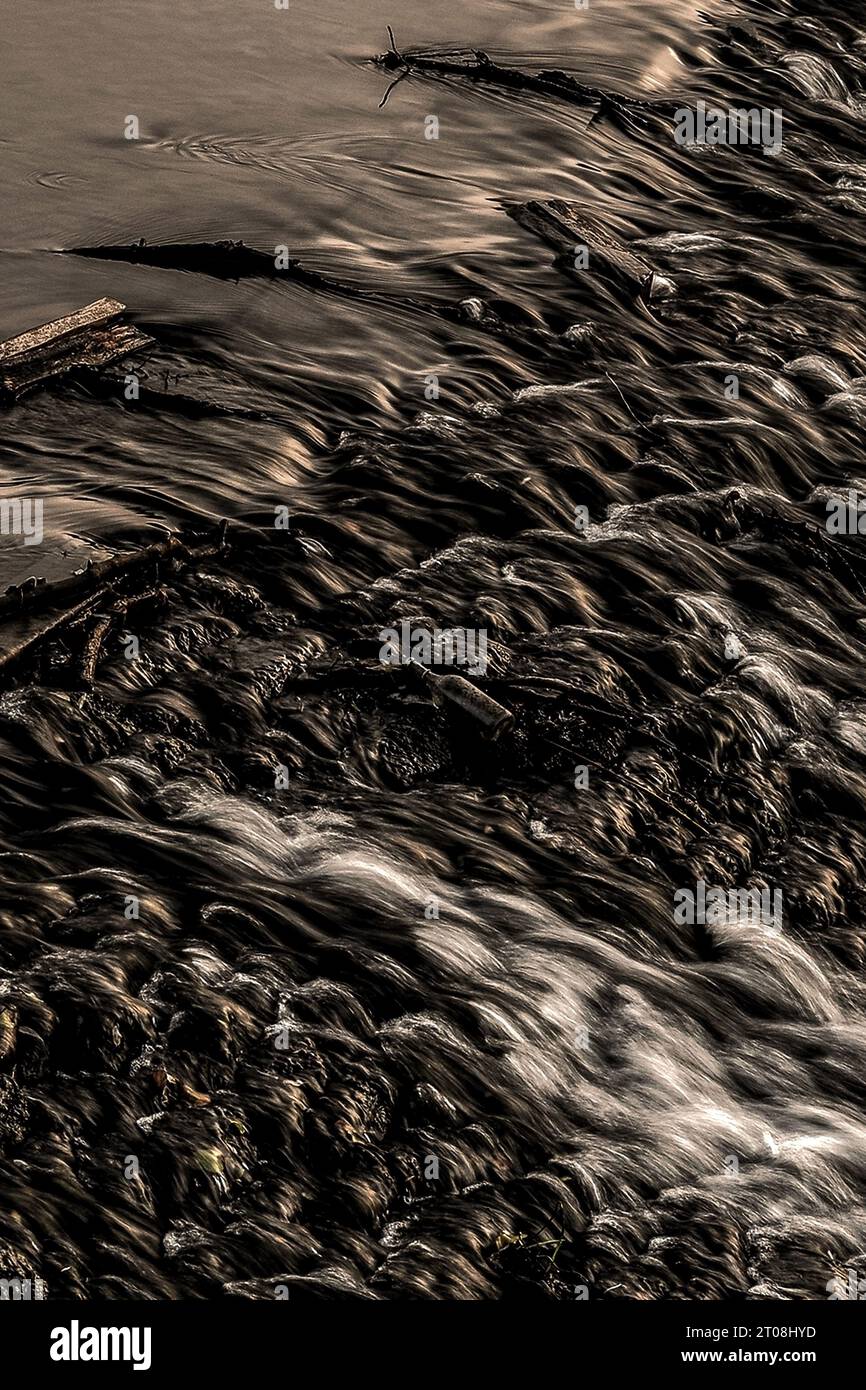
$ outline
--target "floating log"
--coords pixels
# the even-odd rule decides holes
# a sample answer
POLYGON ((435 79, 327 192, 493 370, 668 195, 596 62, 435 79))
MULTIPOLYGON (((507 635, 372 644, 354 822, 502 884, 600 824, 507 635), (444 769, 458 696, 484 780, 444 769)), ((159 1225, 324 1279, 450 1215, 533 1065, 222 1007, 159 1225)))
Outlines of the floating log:
POLYGON ((103 298, 71 314, 28 331, 0 344, 0 394, 14 400, 45 382, 79 368, 100 368, 116 360, 152 346, 152 340, 132 326, 120 321, 127 307, 115 299, 103 298))
MULTIPOLYGON (((124 401, 125 375, 104 370, 113 362, 154 347, 153 340, 120 320, 126 306, 116 300, 106 297, 62 319, 41 326, 0 344, 0 393, 17 400, 24 392, 74 369, 94 394, 124 401)), ((171 358, 161 353, 161 371, 148 372, 142 363, 135 366, 139 381, 135 402, 195 418, 218 416, 268 422, 272 418, 263 412, 167 388, 172 373, 171 358), (164 390, 146 384, 162 376, 166 384, 164 390)), ((117 259, 124 248, 104 248, 109 259, 117 259)), ((81 254, 102 254, 102 249, 83 250, 81 254)))
POLYGON ((54 349, 80 333, 89 329, 104 328, 118 321, 125 310, 125 306, 115 299, 103 298, 63 318, 45 324, 6 341, 0 344, 0 363, 4 368, 9 364, 54 349))
POLYGON ((555 249, 560 257, 572 257, 577 248, 585 246, 589 250, 591 264, 593 257, 597 258, 612 277, 635 291, 646 301, 670 295, 675 288, 671 281, 659 275, 649 263, 635 253, 594 218, 580 210, 577 205, 560 200, 535 200, 509 208, 509 213, 520 225, 545 241, 555 249))

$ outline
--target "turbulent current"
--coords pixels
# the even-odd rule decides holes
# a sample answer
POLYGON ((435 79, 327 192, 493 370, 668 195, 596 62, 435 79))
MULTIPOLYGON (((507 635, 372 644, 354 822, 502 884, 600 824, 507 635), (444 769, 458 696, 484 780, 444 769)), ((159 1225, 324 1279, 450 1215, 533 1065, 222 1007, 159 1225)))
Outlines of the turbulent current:
MULTIPOLYGON (((98 103, 71 74, 56 92, 59 132, 46 149, 29 129, 0 148, 19 198, 13 236, 0 256, 4 338, 89 301, 115 294, 156 344, 138 398, 123 394, 124 375, 69 379, 3 410, 2 496, 45 499, 41 548, 1 537, 3 581, 57 579, 107 556, 227 519, 224 543, 153 570, 147 599, 130 607, 86 674, 64 633, 40 652, 40 662, 0 671, 0 1275, 39 1276, 55 1298, 824 1299, 853 1273, 866 1278, 866 547, 855 499, 866 490, 866 21, 860 4, 365 7, 317 17, 236 3, 200 27, 182 95, 171 6, 120 6, 129 52, 98 103), (385 629, 484 633, 487 662, 467 680, 513 717, 493 736, 412 666, 379 659, 385 629), (520 219, 527 200, 560 199, 597 220, 664 288, 658 296, 605 273, 603 258, 560 256, 520 219), (782 142, 773 154, 755 143, 680 143, 676 111, 699 105, 782 112, 782 142), (129 249, 242 238, 271 257, 287 246, 292 274, 235 274, 129 249), (177 88, 152 97, 135 76, 157 29, 177 88), (277 33, 309 34, 311 71, 277 33), (280 126, 281 103, 295 78, 303 98, 280 126), (310 73, 328 72, 329 124, 310 73), (125 139, 127 113, 139 113, 138 139, 125 139), (719 889, 725 911, 697 910, 719 889)), ((40 42, 34 17, 15 19, 26 71, 40 42)))

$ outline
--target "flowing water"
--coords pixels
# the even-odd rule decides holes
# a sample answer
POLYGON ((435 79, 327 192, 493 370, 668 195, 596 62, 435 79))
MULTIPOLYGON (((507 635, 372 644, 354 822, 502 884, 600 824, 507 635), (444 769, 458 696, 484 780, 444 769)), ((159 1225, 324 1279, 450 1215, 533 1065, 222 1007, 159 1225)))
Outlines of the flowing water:
POLYGON ((242 543, 177 575, 104 651, 94 683, 70 678, 62 650, 0 694, 0 1274, 39 1275, 53 1297, 276 1297, 819 1298, 866 1265, 866 997, 862 983, 866 887, 865 551, 858 537, 827 532, 827 498, 865 486, 866 330, 862 244, 866 196, 866 18, 843 0, 694 5, 673 0, 493 0, 480 4, 241 0, 6 3, 0 337, 112 295, 156 341, 141 399, 71 380, 4 410, 0 497, 44 498, 44 544, 0 537, 0 581, 53 580, 118 551, 225 518, 242 543), (407 618, 427 627, 484 629, 490 658, 480 686, 515 716, 496 742, 377 659, 381 629, 407 618), (676 291, 651 303, 563 264, 508 213, 525 199, 556 197, 578 204, 649 261, 676 291), (239 238, 273 256, 282 247, 322 281, 235 279, 59 251, 123 246, 239 238), (504 66, 565 70, 610 99, 582 104, 479 80, 375 67, 392 25, 397 49, 479 48, 504 66), (783 110, 782 150, 677 145, 668 108, 703 101, 783 110), (782 894, 781 922, 733 911, 707 923, 678 920, 673 896, 699 884, 782 894))

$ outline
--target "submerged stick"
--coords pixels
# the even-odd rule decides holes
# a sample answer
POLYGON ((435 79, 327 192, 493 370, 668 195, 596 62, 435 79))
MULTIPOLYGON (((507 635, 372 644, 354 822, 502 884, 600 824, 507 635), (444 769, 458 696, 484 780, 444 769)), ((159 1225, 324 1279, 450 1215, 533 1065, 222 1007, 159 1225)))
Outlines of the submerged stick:
POLYGON ((102 562, 88 562, 85 569, 53 584, 27 581, 20 586, 11 586, 0 599, 0 622, 5 617, 72 603, 108 586, 115 586, 124 581, 134 581, 145 573, 158 574, 161 565, 184 565, 220 554, 227 544, 227 523, 223 520, 208 538, 183 540, 177 535, 170 536, 164 541, 114 556, 102 562))
POLYGON ((75 247, 60 253, 178 270, 195 271, 226 279, 259 278, 276 278, 287 273, 277 268, 275 256, 248 246, 241 240, 223 240, 208 242, 150 245, 142 239, 126 246, 116 245, 75 247))
POLYGON ((642 110, 656 114, 673 115, 674 104, 624 96, 588 85, 562 70, 554 69, 539 69, 531 71, 524 68, 500 65, 481 50, 430 50, 405 53, 397 51, 390 29, 391 47, 387 53, 378 55, 372 60, 376 65, 390 71, 401 68, 408 72, 445 77, 452 76, 491 84, 514 91, 538 93, 581 106, 598 105, 607 110, 642 110))
MULTIPOLYGON (((226 541, 226 525, 223 521, 211 538, 186 544, 174 535, 164 542, 88 567, 82 572, 56 584, 25 584, 9 590, 0 602, 0 620, 33 616, 35 621, 22 631, 19 625, 0 653, 0 676, 5 676, 26 660, 34 658, 52 642, 72 632, 94 616, 94 610, 106 609, 96 617, 113 620, 133 607, 160 595, 158 586, 161 565, 176 571, 203 559, 223 554, 226 541), (56 610, 42 620, 36 614, 46 607, 56 610)), ((97 622, 87 640, 93 644, 91 667, 94 671, 106 630, 97 622)))
MULTIPOLYGON (((148 244, 143 241, 129 244, 71 248, 60 253, 203 274, 222 279, 260 279, 283 280, 309 290, 335 295, 373 305, 424 313, 497 336, 524 348, 531 344, 549 350, 558 342, 547 329, 529 322, 511 322, 492 306, 479 298, 469 298, 459 302, 395 296, 337 279, 308 268, 293 257, 278 265, 275 254, 248 247, 243 241, 225 240, 216 242, 148 244)), ((504 313, 518 316, 515 311, 504 305, 504 313)))
POLYGON ((86 640, 80 661, 80 681, 87 686, 92 685, 101 654, 104 641, 112 627, 115 614, 103 614, 96 617, 86 640))
POLYGON ((135 610, 146 604, 166 599, 166 591, 161 585, 144 592, 118 599, 111 606, 109 611, 95 615, 79 659, 79 682, 86 686, 92 686, 105 642, 118 621, 127 617, 135 610))

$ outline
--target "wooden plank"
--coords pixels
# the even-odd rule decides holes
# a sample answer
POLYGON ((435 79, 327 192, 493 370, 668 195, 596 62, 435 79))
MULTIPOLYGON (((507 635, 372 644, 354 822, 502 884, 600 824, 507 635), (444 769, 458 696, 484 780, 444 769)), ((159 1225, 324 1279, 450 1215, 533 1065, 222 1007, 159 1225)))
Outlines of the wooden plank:
POLYGON ((67 341, 64 354, 45 358, 27 357, 6 370, 0 369, 0 390, 15 400, 37 387, 76 369, 99 369, 119 359, 152 346, 154 341, 130 325, 116 324, 105 330, 98 330, 80 341, 77 337, 67 341))
POLYGON ((585 246, 589 252, 591 266, 593 256, 597 257, 612 276, 626 284, 646 300, 668 294, 674 289, 671 282, 657 275, 653 267, 606 228, 595 218, 579 209, 577 205, 560 200, 534 200, 509 209, 511 216, 522 226, 548 243, 562 256, 572 256, 577 248, 585 246))
POLYGON ((16 400, 31 390, 76 369, 98 370, 114 361, 151 347, 152 340, 133 326, 120 322, 126 306, 114 298, 102 298, 71 314, 0 343, 0 395, 16 400))
POLYGON ((114 299, 102 298, 60 319, 49 322, 0 344, 0 365, 5 366, 40 355, 53 355, 54 349, 61 350, 68 340, 83 332, 97 328, 104 328, 118 320, 125 311, 126 306, 114 299))

